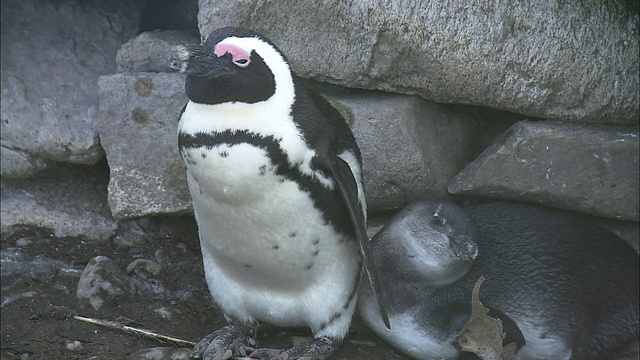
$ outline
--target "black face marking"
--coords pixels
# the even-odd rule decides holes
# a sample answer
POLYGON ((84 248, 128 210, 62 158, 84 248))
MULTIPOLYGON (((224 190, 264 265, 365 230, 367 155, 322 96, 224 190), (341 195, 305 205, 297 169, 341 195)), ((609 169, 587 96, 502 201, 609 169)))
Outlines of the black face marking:
POLYGON ((317 238, 315 239, 314 239, 312 243, 314 246, 319 244, 320 240, 321 239, 317 238))
POLYGON ((275 245, 271 248, 274 250, 278 250, 279 249, 279 245, 275 245))
POLYGON ((201 155, 203 159, 207 157, 207 154, 204 152, 203 151, 201 155))
POLYGON ((265 165, 261 165, 259 168, 259 175, 264 176, 266 173, 267 166, 265 165))
MULTIPOLYGON (((336 189, 330 192, 321 182, 314 177, 304 173, 297 167, 290 164, 287 153, 280 147, 280 140, 272 136, 265 136, 253 133, 246 130, 228 130, 218 133, 201 133, 191 134, 180 132, 178 141, 181 153, 190 148, 203 148, 212 149, 216 146, 223 144, 230 146, 247 143, 264 150, 268 156, 274 169, 274 173, 280 177, 279 181, 283 182, 287 180, 296 182, 300 190, 309 193, 317 209, 322 209, 323 223, 327 226, 331 225, 339 232, 351 239, 356 239, 347 209, 342 204, 341 196, 336 189)), ((325 173, 311 162, 311 166, 313 170, 325 173)), ((321 239, 317 239, 318 244, 321 239)))
POLYGON ((223 158, 227 158, 229 155, 230 154, 226 151, 223 151, 219 153, 219 156, 223 158))
POLYGON ((253 50, 250 55, 251 60, 249 65, 245 67, 240 67, 233 63, 233 58, 231 54, 227 53, 219 57, 214 53, 214 49, 220 38, 214 43, 210 37, 203 45, 189 46, 190 58, 187 62, 187 77, 185 85, 187 97, 194 102, 205 104, 216 104, 232 102, 254 103, 267 100, 275 94, 275 77, 260 55, 253 50))
POLYGON ((293 231, 295 232, 291 232, 289 235, 290 238, 295 238, 297 236, 297 232, 293 231))
POLYGON ((319 255, 319 250, 317 250, 313 252, 312 256, 316 257, 317 256, 319 255))
POLYGON ((252 268, 253 266, 249 264, 248 264, 243 265, 247 268, 252 268))
POLYGON ((314 264, 310 264, 306 266, 305 265, 305 270, 309 270, 313 268, 314 264))

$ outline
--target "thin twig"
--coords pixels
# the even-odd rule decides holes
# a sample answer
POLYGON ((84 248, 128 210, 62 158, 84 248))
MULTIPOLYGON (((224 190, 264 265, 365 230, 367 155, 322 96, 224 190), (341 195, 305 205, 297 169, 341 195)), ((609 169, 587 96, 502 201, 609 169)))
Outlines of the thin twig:
POLYGON ((196 344, 190 341, 177 338, 165 335, 155 333, 148 330, 136 328, 129 326, 113 321, 89 318, 75 315, 72 317, 77 320, 114 329, 120 330, 125 332, 132 333, 144 336, 150 338, 162 341, 171 342, 180 345, 192 347, 196 344))

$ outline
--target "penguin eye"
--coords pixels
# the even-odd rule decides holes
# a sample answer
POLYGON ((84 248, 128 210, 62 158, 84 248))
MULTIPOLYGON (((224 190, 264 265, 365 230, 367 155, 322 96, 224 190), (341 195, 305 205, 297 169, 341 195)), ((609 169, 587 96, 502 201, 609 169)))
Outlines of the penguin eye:
POLYGON ((233 63, 239 67, 243 68, 247 67, 250 63, 250 60, 247 58, 239 58, 237 59, 233 59, 233 63))
POLYGON ((440 215, 436 213, 433 217, 433 224, 437 226, 442 226, 446 223, 444 219, 440 217, 440 215))
POLYGON ((228 54, 230 55, 234 64, 239 67, 244 68, 248 66, 251 62, 251 53, 248 51, 240 47, 233 44, 223 43, 218 43, 214 49, 214 54, 219 57, 222 57, 228 54))

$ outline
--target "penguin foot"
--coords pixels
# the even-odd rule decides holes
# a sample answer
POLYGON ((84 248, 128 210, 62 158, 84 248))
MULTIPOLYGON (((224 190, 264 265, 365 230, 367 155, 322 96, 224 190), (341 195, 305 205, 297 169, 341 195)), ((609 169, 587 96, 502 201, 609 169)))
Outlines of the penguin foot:
POLYGON ((271 360, 323 360, 329 357, 337 349, 338 345, 336 341, 326 337, 322 337, 318 338, 315 338, 310 344, 297 346, 283 351, 275 349, 258 349, 249 355, 252 359, 271 360))
POLYGON ((255 338, 256 331, 254 327, 243 325, 228 325, 215 331, 197 343, 191 351, 190 357, 194 359, 215 360, 225 360, 235 356, 246 356, 253 351, 256 343, 255 338))

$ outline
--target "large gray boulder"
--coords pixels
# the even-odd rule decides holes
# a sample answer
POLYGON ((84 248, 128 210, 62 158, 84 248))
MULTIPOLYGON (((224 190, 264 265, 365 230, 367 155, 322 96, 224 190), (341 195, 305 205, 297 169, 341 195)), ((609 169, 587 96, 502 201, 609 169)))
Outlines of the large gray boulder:
POLYGON ((3 238, 10 236, 25 226, 48 229, 57 237, 82 237, 95 240, 109 240, 116 232, 118 225, 111 217, 105 192, 108 180, 101 167, 95 166, 73 166, 65 164, 28 179, 3 179, 1 186, 0 214, 1 234, 3 238))
POLYGON ((217 27, 232 25, 252 28, 264 33, 282 49, 300 76, 347 86, 419 95, 439 102, 481 105, 547 119, 601 123, 638 123, 639 114, 638 13, 627 9, 622 1, 568 1, 555 0, 526 2, 467 2, 451 1, 405 2, 368 0, 351 2, 339 1, 303 2, 290 0, 239 2, 232 0, 200 0, 199 25, 204 38, 217 27))
POLYGON ((330 97, 339 101, 353 119, 352 130, 362 153, 365 184, 369 212, 379 212, 399 209, 416 200, 427 197, 447 197, 447 182, 480 152, 480 122, 478 117, 469 110, 467 106, 445 106, 413 96, 366 91, 359 91, 354 93, 330 97))
POLYGON ((180 74, 154 73, 123 73, 103 76, 98 80, 100 108, 100 138, 106 154, 110 169, 110 179, 108 189, 108 198, 113 217, 117 219, 133 218, 164 213, 181 213, 190 210, 190 199, 186 183, 185 168, 178 153, 177 142, 177 125, 180 113, 187 100, 184 90, 184 76, 180 74))
POLYGON ((119 46, 135 34, 138 15, 133 3, 125 0, 107 2, 96 0, 83 1, 73 0, 54 1, 20 0, 1 1, 1 51, 2 55, 1 88, 1 176, 6 177, 22 177, 31 175, 46 168, 55 162, 68 162, 82 164, 93 164, 104 156, 97 136, 97 80, 99 75, 116 71, 115 56, 119 46))
POLYGON ((451 193, 532 202, 614 219, 639 221, 639 185, 638 181, 639 155, 639 135, 637 127, 610 127, 544 122, 521 121, 514 125, 505 135, 501 141, 488 148, 453 179, 447 187, 451 193))

